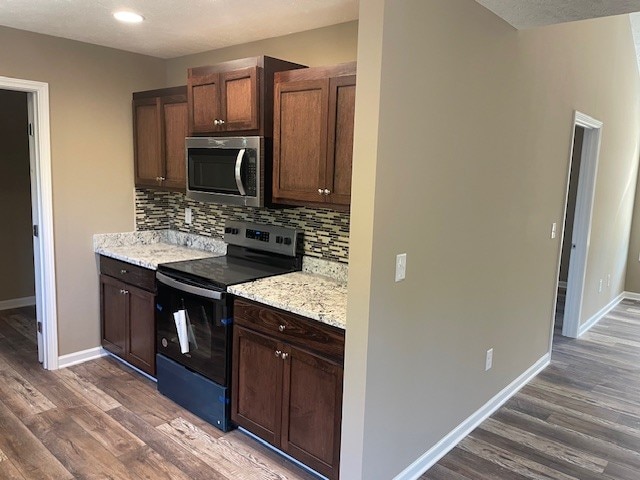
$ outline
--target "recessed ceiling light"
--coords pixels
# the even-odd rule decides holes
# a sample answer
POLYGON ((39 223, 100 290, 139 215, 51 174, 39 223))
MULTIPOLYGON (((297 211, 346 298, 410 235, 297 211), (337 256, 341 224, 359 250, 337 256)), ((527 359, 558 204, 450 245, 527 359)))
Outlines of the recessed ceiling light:
POLYGON ((139 23, 143 21, 144 17, 136 13, 129 11, 118 11, 113 14, 114 18, 122 22, 131 23, 139 23))

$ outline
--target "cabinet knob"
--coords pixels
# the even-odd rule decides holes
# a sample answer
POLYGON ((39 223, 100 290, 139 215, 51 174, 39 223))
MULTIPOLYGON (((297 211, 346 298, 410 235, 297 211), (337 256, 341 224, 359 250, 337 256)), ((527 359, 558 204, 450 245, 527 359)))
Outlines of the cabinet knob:
POLYGON ((164 181, 167 179, 164 177, 160 177, 160 181, 164 181))
POLYGON ((328 189, 324 189, 323 193, 325 194, 323 195, 328 195, 332 192, 328 189))
POLYGON ((324 192, 322 188, 319 188, 318 191, 318 192, 321 196, 324 192))
POLYGON ((225 121, 221 119, 220 121, 219 119, 219 124, 222 125, 226 122, 225 121))
POLYGON ((121 269, 120 271, 120 275, 121 274, 123 275, 128 273, 129 272, 125 269, 121 269))
POLYGON ((282 353, 281 356, 282 359, 285 360, 288 358, 289 354, 287 353, 282 353))
POLYGON ((120 289, 120 293, 124 295, 128 294, 129 292, 129 291, 124 289, 120 289))
POLYGON ((286 328, 286 326, 281 324, 278 328, 280 332, 284 332, 286 328))
POLYGON ((282 355, 282 351, 280 350, 276 350, 275 352, 275 356, 278 357, 280 357, 282 355))
POLYGON ((219 121, 218 119, 214 119, 214 125, 219 125, 219 121))

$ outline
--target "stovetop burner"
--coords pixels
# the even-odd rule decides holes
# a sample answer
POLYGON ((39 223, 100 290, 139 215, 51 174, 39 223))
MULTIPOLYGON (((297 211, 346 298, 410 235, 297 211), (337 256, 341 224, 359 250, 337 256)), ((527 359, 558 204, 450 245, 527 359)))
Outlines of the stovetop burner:
POLYGON ((224 291, 229 286, 275 275, 287 273, 301 269, 301 255, 297 253, 300 233, 296 230, 278 226, 262 225, 240 222, 226 222, 224 240, 228 243, 227 255, 223 256, 167 263, 158 266, 158 271, 178 279, 185 280, 192 284, 215 287, 224 291))

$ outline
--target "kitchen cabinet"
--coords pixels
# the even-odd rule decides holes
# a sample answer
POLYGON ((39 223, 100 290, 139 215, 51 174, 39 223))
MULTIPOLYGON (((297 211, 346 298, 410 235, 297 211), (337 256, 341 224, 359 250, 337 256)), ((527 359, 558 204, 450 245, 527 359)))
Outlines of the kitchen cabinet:
POLYGON ((150 375, 155 375, 155 276, 154 271, 102 256, 100 256, 100 294, 102 347, 150 375))
POLYGON ((301 65, 265 56, 261 56, 221 63, 213 66, 196 67, 188 69, 188 121, 190 135, 225 135, 234 134, 272 136, 273 90, 273 72, 304 67, 301 65))
POLYGON ((344 334, 343 330, 270 307, 244 300, 236 300, 234 306, 233 358, 232 367, 232 421, 241 426, 330 479, 337 479, 339 475, 339 462, 343 380, 344 334))
POLYGON ((356 64, 351 63, 328 67, 320 67, 277 73, 275 77, 274 128, 273 203, 316 206, 341 210, 348 210, 350 202, 352 160, 355 104, 356 64))
POLYGON ((140 187, 149 187, 170 190, 184 191, 186 187, 185 138, 188 134, 187 108, 187 90, 184 86, 165 89, 133 93, 134 150, 135 166, 135 186, 140 187))

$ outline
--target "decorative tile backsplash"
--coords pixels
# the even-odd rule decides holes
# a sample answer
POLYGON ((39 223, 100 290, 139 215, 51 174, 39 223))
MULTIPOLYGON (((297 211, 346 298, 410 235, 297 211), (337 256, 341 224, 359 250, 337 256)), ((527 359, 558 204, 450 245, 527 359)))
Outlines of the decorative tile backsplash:
POLYGON ((349 214, 325 209, 314 209, 305 207, 278 209, 280 210, 204 203, 188 199, 183 193, 159 191, 148 189, 136 189, 136 230, 147 230, 169 229, 213 237, 222 238, 224 225, 227 220, 235 220, 278 225, 302 230, 304 234, 304 254, 310 256, 346 263, 348 262, 349 222, 349 214), (193 220, 190 225, 184 223, 184 210, 187 206, 192 209, 193 220))

